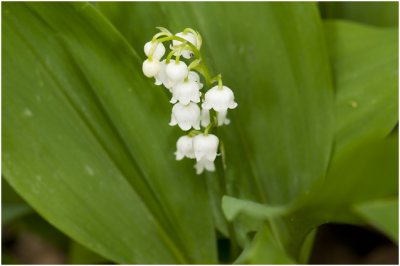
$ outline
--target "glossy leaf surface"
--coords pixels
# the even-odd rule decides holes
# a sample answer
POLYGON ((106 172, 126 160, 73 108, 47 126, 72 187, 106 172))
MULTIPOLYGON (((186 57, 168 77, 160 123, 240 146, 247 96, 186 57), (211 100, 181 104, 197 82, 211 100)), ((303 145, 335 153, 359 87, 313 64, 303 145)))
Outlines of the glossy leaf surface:
POLYGON ((141 62, 129 45, 91 5, 83 3, 72 4, 8 3, 3 10, 5 19, 3 35, 5 42, 3 55, 7 66, 5 70, 3 106, 4 110, 3 129, 3 162, 5 176, 12 186, 36 209, 53 224, 80 242, 111 260, 122 263, 144 263, 215 262, 214 234, 203 180, 195 176, 191 166, 177 165, 173 157, 174 142, 170 141, 176 135, 168 125, 169 107, 164 91, 152 87, 141 71, 141 62))

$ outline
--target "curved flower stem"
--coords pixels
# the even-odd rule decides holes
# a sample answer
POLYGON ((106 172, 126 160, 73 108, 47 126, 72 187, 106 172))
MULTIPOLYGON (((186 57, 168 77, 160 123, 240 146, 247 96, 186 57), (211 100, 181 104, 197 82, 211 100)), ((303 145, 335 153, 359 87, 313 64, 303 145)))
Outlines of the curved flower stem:
POLYGON ((211 76, 207 67, 205 64, 201 54, 197 47, 190 42, 180 37, 173 35, 175 36, 170 36, 161 38, 155 40, 161 43, 168 41, 175 40, 179 41, 188 45, 190 49, 194 54, 196 58, 200 60, 200 64, 196 67, 203 75, 206 81, 206 85, 209 86, 212 84, 211 80, 211 76))
POLYGON ((189 137, 193 137, 200 134, 202 134, 204 133, 198 130, 191 130, 188 134, 189 137))
POLYGON ((204 135, 207 136, 208 134, 208 133, 214 125, 215 123, 214 122, 210 122, 209 124, 204 131, 204 135))
POLYGON ((175 60, 176 64, 179 64, 180 56, 179 54, 178 56, 176 56, 175 60))
POLYGON ((200 59, 196 59, 190 63, 188 67, 189 72, 190 70, 195 68, 199 66, 201 62, 201 61, 200 59))
POLYGON ((176 51, 171 51, 167 56, 166 60, 166 64, 168 64, 170 61, 175 52, 176 51))
POLYGON ((173 35, 175 36, 164 37, 156 40, 161 43, 167 41, 175 40, 179 41, 183 43, 187 43, 187 45, 189 45, 194 54, 195 54, 196 58, 201 58, 201 55, 199 51, 196 46, 184 39, 180 37, 173 35))

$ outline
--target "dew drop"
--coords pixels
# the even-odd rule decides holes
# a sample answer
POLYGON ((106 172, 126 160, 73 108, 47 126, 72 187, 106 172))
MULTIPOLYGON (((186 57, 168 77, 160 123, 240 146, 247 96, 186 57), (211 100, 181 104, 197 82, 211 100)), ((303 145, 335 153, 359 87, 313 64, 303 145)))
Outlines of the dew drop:
POLYGON ((32 117, 33 115, 32 111, 31 110, 27 108, 27 110, 26 108, 23 112, 23 115, 26 117, 32 117))
POLYGON ((94 172, 92 168, 88 165, 85 166, 85 170, 89 175, 93 176, 94 174, 94 172))
POLYGON ((353 100, 354 101, 350 101, 349 104, 350 104, 352 108, 356 109, 358 107, 358 103, 357 102, 353 100))

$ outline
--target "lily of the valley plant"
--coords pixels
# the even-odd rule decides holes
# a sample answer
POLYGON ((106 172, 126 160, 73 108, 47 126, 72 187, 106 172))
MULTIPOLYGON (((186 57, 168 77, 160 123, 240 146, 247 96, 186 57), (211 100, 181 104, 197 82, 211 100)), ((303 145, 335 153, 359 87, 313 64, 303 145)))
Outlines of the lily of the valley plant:
POLYGON ((177 142, 176 160, 180 160, 185 157, 196 160, 195 168, 197 174, 201 174, 204 170, 215 171, 214 161, 217 155, 220 142, 218 137, 210 133, 213 128, 231 123, 226 114, 229 109, 233 109, 237 107, 232 90, 223 84, 221 73, 212 78, 202 57, 200 50, 202 43, 201 35, 190 27, 174 35, 167 29, 159 27, 160 32, 154 35, 152 39, 144 45, 144 52, 148 58, 143 63, 143 69, 144 75, 150 78, 155 77, 155 85, 163 85, 173 94, 170 101, 173 105, 170 126, 178 125, 180 129, 188 133, 180 137, 177 142), (170 51, 164 60, 163 56, 167 53, 164 43, 171 41, 170 51), (200 75, 204 78, 207 90, 202 92, 203 86, 200 75))

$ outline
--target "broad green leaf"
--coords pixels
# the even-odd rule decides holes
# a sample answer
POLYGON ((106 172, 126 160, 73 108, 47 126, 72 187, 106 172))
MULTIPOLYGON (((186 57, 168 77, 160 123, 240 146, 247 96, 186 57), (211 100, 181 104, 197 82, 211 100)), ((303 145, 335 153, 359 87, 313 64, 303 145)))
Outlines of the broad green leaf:
POLYGON ((398 211, 399 207, 398 200, 399 199, 395 198, 389 200, 385 199, 368 202, 363 203, 355 205, 354 208, 355 212, 365 219, 366 222, 372 225, 390 237, 393 241, 398 242, 398 227, 399 223, 398 219, 399 215, 398 211))
POLYGON ((283 249, 279 245, 274 238, 268 226, 264 226, 255 236, 251 243, 249 245, 235 262, 237 264, 295 264, 295 261, 287 255, 283 249))
POLYGON ((299 263, 303 264, 307 264, 308 263, 313 250, 315 238, 317 233, 317 229, 313 229, 307 236, 304 241, 300 252, 299 259, 299 263))
POLYGON ((382 141, 372 143, 361 147, 348 153, 345 157, 333 161, 332 166, 327 176, 323 191, 321 191, 321 201, 331 202, 335 204, 342 203, 362 202, 382 197, 392 196, 398 193, 398 137, 391 137, 382 141))
POLYGON ((306 197, 294 203, 291 208, 293 212, 283 217, 271 219, 270 223, 275 227, 279 237, 293 257, 302 260, 302 253, 301 249, 302 243, 306 240, 306 236, 320 224, 331 222, 341 222, 359 224, 363 224, 363 221, 353 211, 351 206, 355 203, 360 203, 384 197, 398 195, 398 140, 396 134, 387 139, 373 142, 351 150, 339 158, 334 158, 326 177, 323 183, 317 184, 306 197))
POLYGON ((282 241, 294 257, 301 259, 302 255, 300 248, 308 232, 320 224, 333 221, 356 223, 363 223, 358 217, 354 215, 351 206, 354 202, 361 202, 382 197, 397 195, 398 179, 397 133, 388 139, 384 140, 397 122, 397 49, 396 33, 391 30, 380 30, 355 24, 329 21, 325 25, 336 85, 337 99, 337 123, 340 130, 337 139, 338 145, 347 146, 339 157, 336 150, 328 173, 324 182, 317 183, 306 197, 306 202, 300 201, 293 204, 292 209, 296 209, 299 205, 303 204, 300 209, 284 217, 270 221, 276 227, 282 241), (357 109, 351 108, 341 109, 352 100, 354 96, 365 102, 375 101, 375 104, 364 104, 357 109), (353 82, 344 82, 351 77, 353 82), (382 75, 386 80, 381 79, 382 75))
MULTIPOLYGON (((154 34, 159 31, 155 28, 160 26, 169 29, 169 21, 162 9, 163 5, 168 5, 168 3, 162 3, 162 4, 147 2, 136 3, 130 2, 97 2, 97 7, 121 33, 124 37, 138 52, 138 56, 144 59, 145 55, 143 51, 145 43, 149 41, 154 34)), ((180 4, 184 6, 188 5, 184 3, 180 4)))
POLYGON ((325 25, 328 46, 332 63, 336 90, 336 117, 337 131, 335 152, 324 184, 317 184, 314 190, 318 196, 317 200, 311 197, 309 201, 321 205, 325 204, 334 205, 349 204, 356 202, 397 194, 397 133, 385 140, 384 139, 395 126, 398 120, 397 108, 398 104, 398 96, 397 87, 398 77, 397 32, 392 30, 374 28, 353 23, 337 21, 327 21, 325 25), (360 189, 354 188, 361 185, 360 189), (317 185, 323 185, 322 189, 317 185))
POLYGON ((88 3, 55 3, 51 4, 31 3, 8 3, 3 6, 3 58, 5 66, 3 74, 3 171, 10 184, 42 215, 53 224, 80 243, 115 262, 124 263, 145 263, 216 262, 214 235, 204 181, 195 175, 190 163, 176 164, 173 154, 177 132, 168 126, 170 107, 164 92, 160 88, 156 88, 141 74, 141 62, 134 51, 105 19, 88 3))
POLYGON ((102 257, 88 249, 78 243, 74 241, 71 241, 69 249, 68 260, 68 264, 103 264, 108 263, 108 261, 102 257))
POLYGON ((315 216, 316 224, 335 221, 335 222, 362 223, 362 220, 352 212, 352 205, 394 196, 398 194, 398 142, 397 135, 384 140, 365 145, 348 153, 339 159, 333 161, 332 165, 323 186, 316 188, 305 201, 301 201, 296 203, 302 207, 297 211, 300 215, 303 213, 310 217, 315 216))
POLYGON ((343 19, 350 20, 383 27, 398 27, 398 2, 394 1, 388 1, 354 2, 350 1, 346 2, 345 1, 337 2, 327 2, 319 2, 319 7, 321 12, 322 18, 327 19, 343 19))
POLYGON ((341 21, 328 21, 324 23, 329 53, 331 58, 336 90, 336 143, 335 152, 339 153, 344 149, 349 149, 361 143, 384 138, 395 126, 398 120, 398 34, 396 29, 382 29, 341 21))
POLYGON ((398 178, 397 134, 393 135, 387 140, 383 140, 397 123, 397 45, 396 32, 389 30, 379 30, 355 24, 340 22, 327 22, 325 26, 330 54, 333 66, 337 97, 337 123, 338 127, 337 146, 347 146, 339 157, 336 150, 325 182, 318 183, 311 191, 304 207, 285 217, 269 221, 272 225, 277 227, 280 238, 294 257, 301 259, 302 253, 299 249, 309 231, 321 224, 332 221, 362 223, 360 219, 355 217, 351 209, 351 204, 382 197, 397 195, 398 178), (350 105, 353 99, 366 103, 374 102, 372 104, 360 104, 356 110, 350 105))

